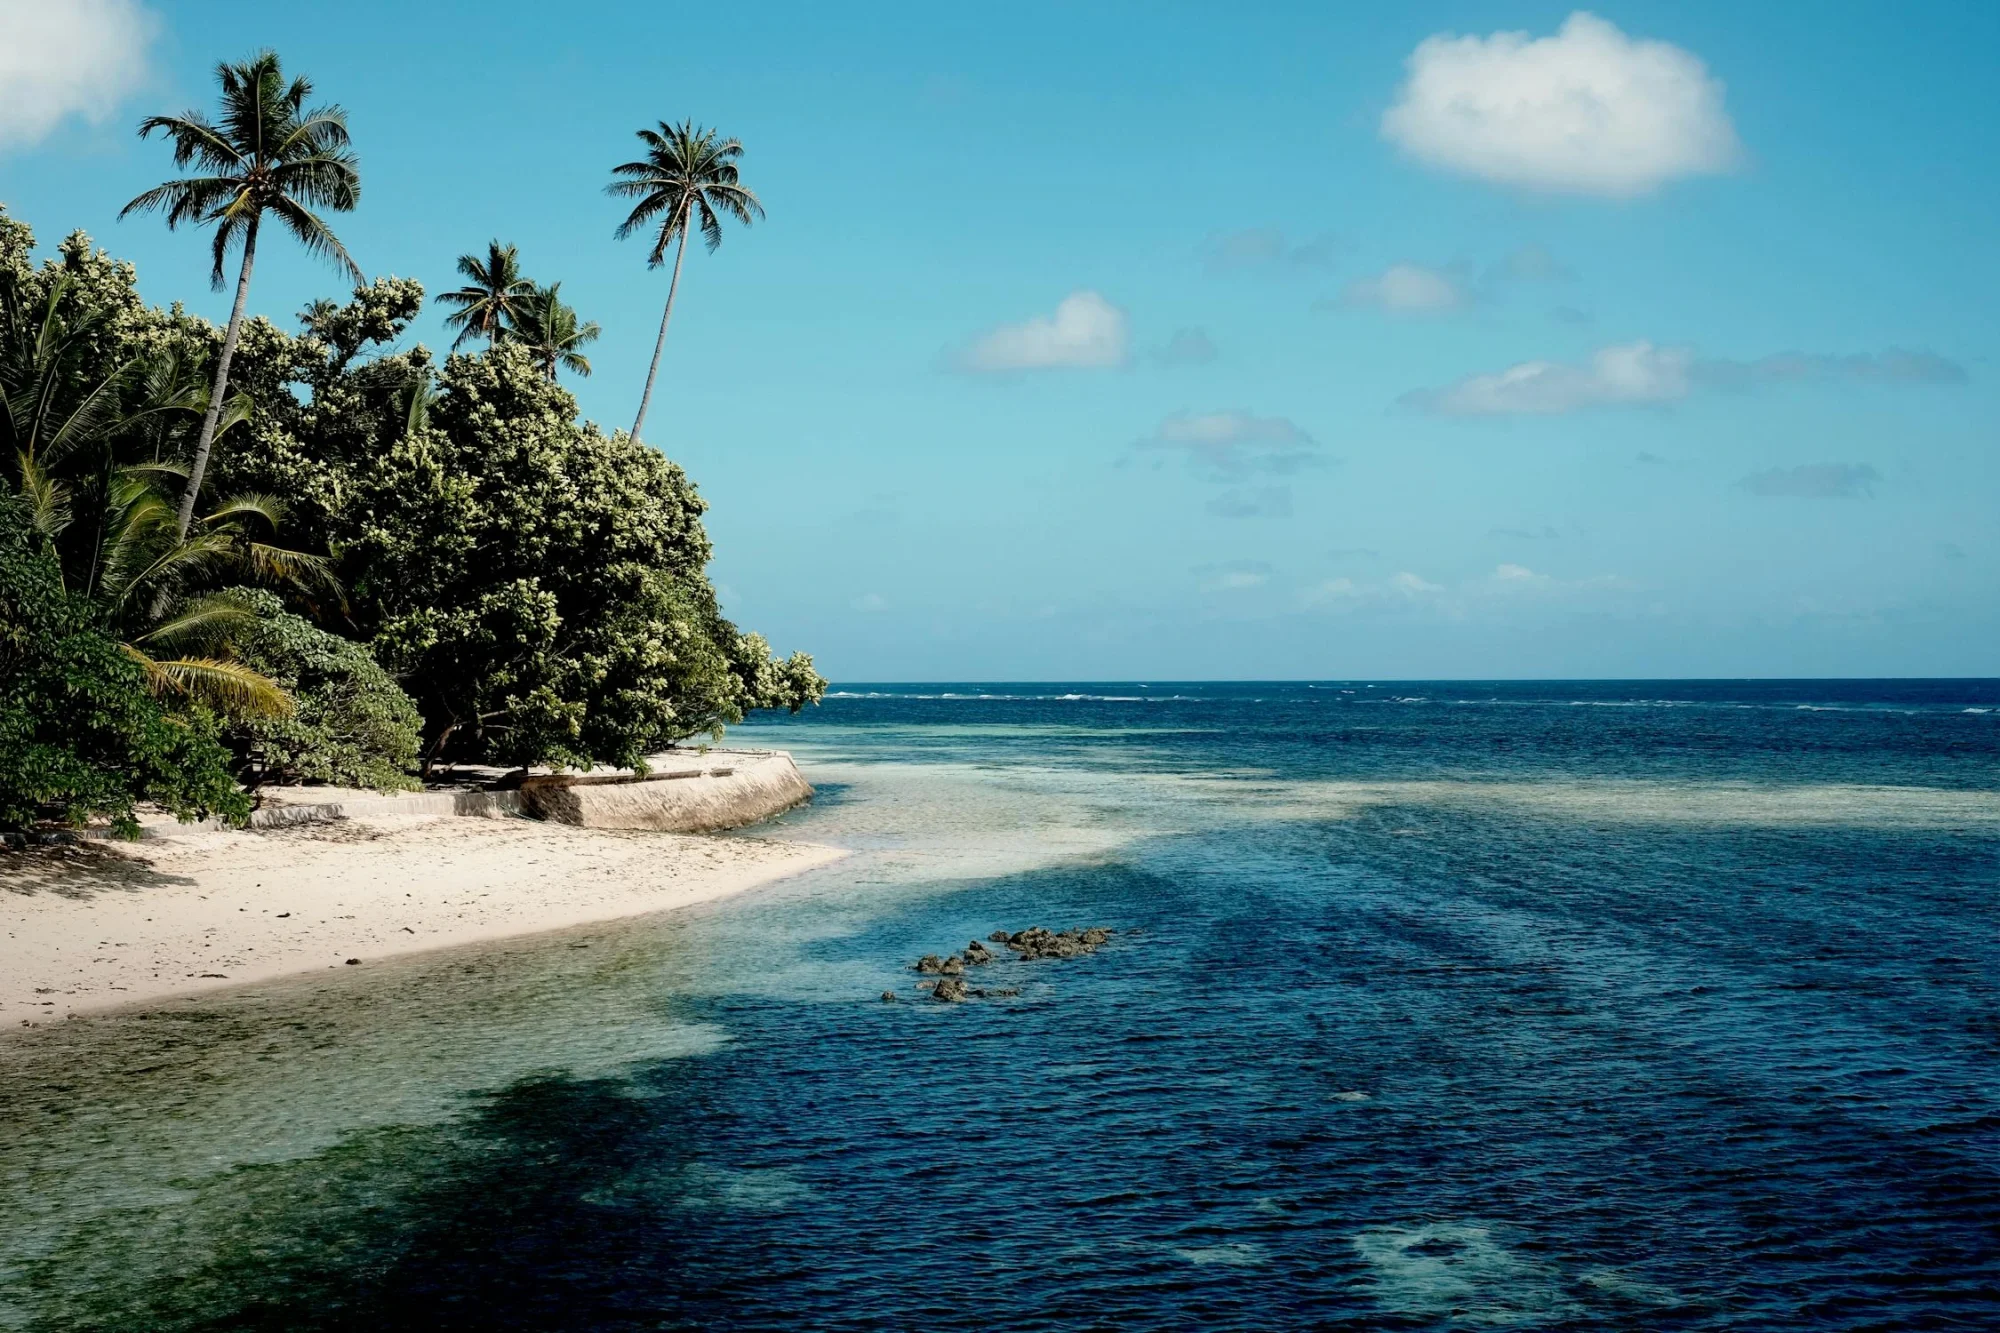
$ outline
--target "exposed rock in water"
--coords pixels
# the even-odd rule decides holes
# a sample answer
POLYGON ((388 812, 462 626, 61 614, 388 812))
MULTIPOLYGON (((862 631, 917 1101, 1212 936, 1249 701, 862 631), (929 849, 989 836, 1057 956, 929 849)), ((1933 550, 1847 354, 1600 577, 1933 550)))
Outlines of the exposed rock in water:
POLYGON ((893 991, 884 990, 880 997, 881 1001, 892 1003, 897 1002, 898 998, 893 991))
POLYGON ((1024 960, 1051 958, 1071 958, 1093 953, 1111 938, 1111 931, 1102 927, 1073 928, 1054 933, 1038 925, 1005 937, 1006 945, 1024 960))
MULTIPOLYGON (((946 955, 926 954, 915 963, 914 970, 938 980, 919 982, 917 988, 944 1002, 961 1002, 969 998, 1008 998, 1020 995, 1018 988, 994 989, 969 987, 962 978, 968 967, 990 964, 999 956, 982 941, 972 940, 960 954, 946 955)), ((1070 928, 1057 932, 1036 925, 1012 934, 998 929, 988 937, 992 942, 1003 943, 1023 960, 1074 958, 1093 953, 1110 939, 1113 932, 1103 927, 1070 928)), ((893 1001, 896 997, 890 992, 883 992, 883 1001, 893 1001)))

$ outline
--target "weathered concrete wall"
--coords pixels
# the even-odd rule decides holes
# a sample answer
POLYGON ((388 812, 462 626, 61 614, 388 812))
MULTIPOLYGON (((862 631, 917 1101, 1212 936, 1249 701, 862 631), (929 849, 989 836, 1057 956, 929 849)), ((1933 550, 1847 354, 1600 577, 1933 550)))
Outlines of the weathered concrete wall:
POLYGON ((533 776, 524 780, 520 794, 524 813, 581 827, 695 833, 735 828, 761 821, 810 800, 813 792, 787 752, 713 752, 705 756, 663 757, 646 777, 595 774, 533 776))

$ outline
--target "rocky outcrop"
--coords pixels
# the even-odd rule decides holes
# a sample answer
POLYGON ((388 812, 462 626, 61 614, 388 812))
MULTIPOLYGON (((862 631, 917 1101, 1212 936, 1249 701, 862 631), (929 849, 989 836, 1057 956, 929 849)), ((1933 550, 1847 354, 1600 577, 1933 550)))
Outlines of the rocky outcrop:
MULTIPOLYGON (((939 980, 918 983, 918 990, 927 990, 934 1000, 953 1004, 971 998, 1001 998, 1017 996, 1020 989, 971 987, 964 979, 967 968, 991 965, 1000 957, 984 942, 973 940, 959 954, 943 956, 928 953, 915 962, 914 971, 939 980)), ((1111 939, 1113 933, 1105 927, 1072 928, 1056 932, 1035 925, 1019 932, 995 931, 988 938, 991 942, 1002 944, 1022 961, 1074 958, 1094 953, 1111 939)), ((883 1000, 893 1000, 893 992, 883 992, 883 1000)))

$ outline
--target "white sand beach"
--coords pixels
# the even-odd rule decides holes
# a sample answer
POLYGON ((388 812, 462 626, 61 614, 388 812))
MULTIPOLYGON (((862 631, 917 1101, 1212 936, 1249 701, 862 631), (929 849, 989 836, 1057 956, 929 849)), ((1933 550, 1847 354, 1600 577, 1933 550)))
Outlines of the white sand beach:
POLYGON ((366 966, 385 957, 672 909, 725 897, 839 859, 840 849, 743 838, 592 830, 523 819, 396 815, 257 832, 196 831, 114 847, 96 845, 0 854, 0 1032, 196 991, 222 989, 318 969, 366 966))

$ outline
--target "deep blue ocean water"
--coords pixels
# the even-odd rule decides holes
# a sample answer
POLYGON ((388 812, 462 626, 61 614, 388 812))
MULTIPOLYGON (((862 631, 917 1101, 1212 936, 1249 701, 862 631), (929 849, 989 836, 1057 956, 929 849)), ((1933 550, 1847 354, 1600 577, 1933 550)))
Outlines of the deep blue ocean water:
POLYGON ((2000 1308, 2000 681, 843 686, 818 711, 743 728, 731 741, 792 748, 822 797, 759 835, 855 848, 842 864, 711 907, 496 951, 412 961, 367 983, 180 1006, 151 1020, 82 1021, 0 1058, 0 1328, 347 1329, 1996 1329, 2000 1308), (916 990, 915 957, 1025 925, 1106 925, 1121 933, 1093 957, 975 969, 1021 996, 944 1006, 916 990))

